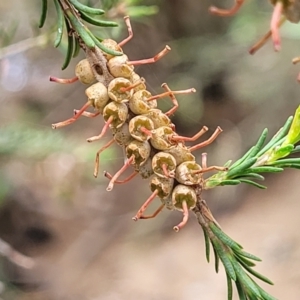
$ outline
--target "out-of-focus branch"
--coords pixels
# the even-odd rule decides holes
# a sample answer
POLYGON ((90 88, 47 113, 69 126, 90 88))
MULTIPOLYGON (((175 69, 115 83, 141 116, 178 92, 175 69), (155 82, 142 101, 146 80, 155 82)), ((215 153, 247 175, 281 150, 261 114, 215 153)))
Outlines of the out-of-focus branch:
POLYGON ((21 253, 16 250, 9 244, 1 239, 0 240, 0 255, 7 258, 10 261, 15 264, 19 266, 27 269, 31 269, 34 265, 35 263, 33 259, 21 253))
POLYGON ((45 47, 51 40, 51 35, 47 34, 43 34, 36 37, 26 39, 10 45, 2 48, 0 50, 0 59, 2 59, 8 56, 14 55, 28 50, 35 47, 45 47))

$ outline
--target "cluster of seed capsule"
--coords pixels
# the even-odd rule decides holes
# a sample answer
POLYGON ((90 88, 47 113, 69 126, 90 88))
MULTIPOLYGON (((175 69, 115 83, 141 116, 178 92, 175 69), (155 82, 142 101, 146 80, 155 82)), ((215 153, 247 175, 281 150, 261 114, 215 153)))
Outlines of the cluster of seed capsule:
MULTIPOLYGON (((124 164, 120 170, 113 176, 106 171, 104 175, 110 179, 107 191, 111 191, 115 184, 127 182, 137 174, 150 181, 150 189, 152 193, 133 218, 135 220, 153 218, 165 207, 170 210, 178 210, 183 212, 183 220, 173 229, 177 231, 185 225, 188 219, 189 211, 194 208, 197 202, 196 186, 203 188, 203 173, 212 170, 225 170, 225 168, 215 166, 207 167, 206 160, 206 154, 202 154, 202 161, 201 165, 197 163, 192 152, 213 142, 222 130, 218 127, 208 140, 189 147, 185 145, 185 141, 195 141, 209 129, 205 126, 196 134, 192 137, 181 136, 176 133, 174 125, 169 118, 179 106, 175 94, 186 94, 195 92, 194 88, 178 91, 172 91, 165 82, 161 87, 166 91, 157 95, 152 95, 147 89, 145 80, 134 71, 134 66, 154 62, 158 60, 171 50, 167 45, 161 52, 152 58, 136 61, 130 61, 126 55, 113 56, 103 52, 109 72, 113 77, 108 84, 96 81, 92 67, 86 58, 77 64, 75 71, 76 77, 72 79, 62 79, 51 77, 50 80, 63 83, 70 83, 78 80, 85 84, 91 84, 85 91, 88 100, 80 110, 75 110, 72 118, 52 125, 53 129, 71 124, 82 115, 89 117, 103 116, 105 124, 100 134, 87 139, 88 143, 101 139, 110 127, 114 137, 97 152, 95 165, 94 176, 97 177, 99 168, 99 155, 115 142, 122 147, 126 156, 124 164), (168 112, 163 112, 157 108, 157 100, 164 97, 169 97, 174 105, 168 112), (161 201, 161 206, 151 215, 144 215, 146 208, 157 196, 161 201), (124 180, 119 180, 120 175, 129 167, 133 167, 133 173, 124 180), (85 111, 90 106, 94 107, 95 113, 85 111)), ((129 17, 124 17, 128 28, 129 36, 120 43, 108 39, 101 42, 108 48, 122 53, 122 46, 133 37, 129 17)))

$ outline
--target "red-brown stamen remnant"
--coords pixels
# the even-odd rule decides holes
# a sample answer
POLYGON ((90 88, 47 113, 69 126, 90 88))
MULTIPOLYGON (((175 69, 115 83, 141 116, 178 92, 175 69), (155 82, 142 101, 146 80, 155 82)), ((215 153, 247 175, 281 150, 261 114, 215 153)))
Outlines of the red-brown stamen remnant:
MULTIPOLYGON (((272 36, 272 32, 270 29, 255 45, 250 48, 249 53, 252 55, 256 53, 272 36)), ((286 19, 283 15, 280 19, 278 26, 278 28, 282 26, 282 25, 286 20, 286 19)))
POLYGON ((185 226, 188 220, 189 216, 189 211, 186 201, 183 201, 182 203, 183 217, 182 221, 176 226, 173 227, 173 229, 175 232, 179 232, 180 229, 185 226))
POLYGON ((281 46, 279 30, 280 24, 280 20, 283 9, 283 2, 281 1, 277 1, 277 2, 275 5, 273 13, 271 20, 270 28, 272 33, 272 38, 275 51, 279 51, 281 46))
POLYGON ((234 6, 230 9, 226 10, 227 9, 221 9, 214 6, 212 6, 209 8, 209 12, 216 15, 221 16, 232 16, 237 13, 241 6, 243 5, 244 1, 245 0, 236 0, 236 2, 234 6))
POLYGON ((141 215, 139 219, 148 219, 155 218, 162 210, 165 206, 163 203, 152 215, 148 215, 144 216, 146 215, 141 215))
POLYGON ((128 37, 124 39, 124 40, 117 44, 121 47, 124 46, 127 42, 133 38, 133 33, 131 25, 129 16, 125 16, 124 18, 126 26, 127 26, 128 32, 128 37))
MULTIPOLYGON (((118 184, 123 184, 128 182, 138 174, 138 173, 139 172, 135 171, 126 178, 122 180, 117 180, 113 183, 118 184)), ((103 174, 106 178, 111 179, 112 179, 113 176, 109 173, 106 171, 105 170, 103 174)))
POLYGON ((131 156, 125 163, 121 169, 112 177, 106 189, 107 191, 111 191, 113 188, 115 182, 122 173, 130 166, 134 159, 134 156, 131 156))
POLYGON ((65 79, 52 76, 51 77, 50 75, 49 80, 52 82, 64 84, 70 84, 75 82, 78 81, 78 77, 71 78, 69 79, 65 79))
POLYGON ((52 128, 55 129, 66 126, 73 123, 74 122, 81 116, 90 105, 90 103, 88 100, 78 112, 76 115, 71 118, 64 121, 52 124, 52 128))
POLYGON ((159 60, 164 56, 171 51, 171 49, 167 44, 163 50, 153 57, 151 58, 145 59, 134 61, 128 61, 128 64, 131 65, 138 65, 149 64, 154 63, 159 60))
POLYGON ((204 127, 197 133, 192 137, 188 137, 176 135, 172 136, 172 141, 176 141, 180 142, 187 141, 194 141, 201 137, 202 135, 208 131, 208 128, 206 126, 202 126, 204 127))
MULTIPOLYGON (((81 115, 89 118, 93 118, 101 114, 100 112, 90 113, 92 112, 90 112, 85 111, 81 113, 81 115)), ((74 115, 76 115, 81 111, 79 110, 74 109, 74 115)))
POLYGON ((173 91, 169 90, 166 92, 156 95, 152 96, 147 99, 147 101, 151 101, 155 100, 168 96, 176 94, 184 94, 195 93, 197 89, 191 88, 186 90, 173 91))
POLYGON ((113 122, 114 118, 114 116, 110 116, 106 123, 105 124, 100 134, 96 136, 91 137, 87 139, 87 142, 91 142, 101 139, 104 135, 109 127, 109 125, 113 122))
POLYGON ((136 215, 132 218, 134 221, 138 221, 136 220, 140 219, 144 212, 150 204, 156 197, 158 193, 158 190, 155 190, 150 196, 144 203, 138 211, 136 215))
POLYGON ((96 154, 95 164, 94 169, 94 177, 97 178, 99 170, 100 158, 100 154, 106 149, 112 145, 115 141, 116 140, 112 139, 107 143, 101 148, 100 148, 96 154))
POLYGON ((217 127, 217 128, 210 138, 203 142, 193 146, 189 148, 189 151, 192 152, 199 149, 204 147, 212 143, 222 131, 223 130, 219 127, 217 127))

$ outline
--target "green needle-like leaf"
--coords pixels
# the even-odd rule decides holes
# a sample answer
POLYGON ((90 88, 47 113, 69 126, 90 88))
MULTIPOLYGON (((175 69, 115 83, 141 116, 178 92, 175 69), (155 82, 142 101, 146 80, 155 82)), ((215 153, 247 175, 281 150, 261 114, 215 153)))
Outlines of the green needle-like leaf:
POLYGON ((228 300, 232 300, 233 298, 233 290, 232 283, 231 279, 227 273, 226 272, 227 286, 227 298, 228 300))
POLYGON ((65 60, 62 66, 62 70, 66 69, 68 66, 72 57, 74 44, 74 38, 73 34, 69 34, 71 31, 71 29, 68 21, 66 19, 66 26, 68 34, 67 52, 65 58, 65 60))
POLYGON ((249 168, 245 173, 246 175, 249 171, 249 173, 275 173, 282 172, 284 170, 283 168, 267 166, 259 166, 261 167, 257 167, 249 168))
POLYGON ((293 116, 290 116, 287 120, 285 124, 275 135, 270 141, 257 155, 258 156, 260 156, 266 152, 270 149, 279 141, 286 135, 291 125, 293 120, 293 116))
POLYGON ((241 183, 240 180, 236 180, 232 179, 234 180, 224 180, 218 183, 218 184, 223 185, 237 185, 241 183))
POLYGON ((39 28, 42 28, 44 25, 46 19, 48 7, 48 1, 46 0, 42 0, 42 11, 39 23, 39 28))
POLYGON ((74 39, 74 47, 73 56, 72 56, 73 58, 77 56, 78 56, 78 55, 80 51, 80 45, 78 39, 74 39))
POLYGON ((218 273, 219 271, 219 264, 220 260, 215 248, 213 248, 215 261, 215 272, 218 273))
POLYGON ((99 20, 89 16, 89 15, 82 12, 81 13, 81 18, 85 21, 93 25, 103 27, 118 27, 118 24, 114 22, 110 21, 105 21, 99 20))
POLYGON ((228 254, 226 253, 224 248, 225 248, 216 237, 211 238, 211 240, 216 252, 221 260, 225 268, 226 272, 230 277, 232 280, 236 281, 236 274, 233 267, 231 260, 228 258, 228 254))
POLYGON ((123 55, 123 53, 118 51, 113 50, 109 48, 108 48, 101 43, 91 32, 89 29, 86 29, 86 30, 97 47, 98 47, 104 52, 114 56, 118 56, 123 55))
POLYGON ((234 241, 227 235, 218 227, 213 223, 212 224, 211 222, 210 227, 212 231, 221 241, 232 249, 238 251, 243 247, 234 241))
POLYGON ((246 264, 243 260, 239 260, 239 261, 243 267, 244 268, 250 273, 259 279, 271 285, 273 285, 273 282, 266 277, 261 274, 257 272, 252 268, 246 264))
POLYGON ((243 173, 244 170, 249 168, 255 163, 257 159, 256 157, 252 157, 244 161, 244 162, 237 166, 233 168, 230 168, 227 174, 227 177, 228 179, 233 178, 237 176, 242 173, 243 173))
POLYGON ((69 0, 74 6, 75 7, 81 12, 83 12, 89 14, 97 15, 101 15, 105 13, 105 11, 101 9, 92 8, 83 4, 76 0, 69 0))
POLYGON ((210 244, 209 237, 206 231, 203 229, 204 236, 205 240, 205 245, 206 259, 208 263, 210 260, 210 244))
POLYGON ((249 291, 249 294, 252 294, 256 296, 257 298, 255 299, 262 299, 259 289, 258 289, 252 280, 245 272, 241 267, 236 260, 232 259, 232 264, 236 273, 238 280, 242 282, 244 286, 246 286, 249 291))
POLYGON ((241 179, 246 178, 244 179, 248 179, 252 178, 250 179, 264 180, 264 177, 262 175, 255 173, 245 173, 245 174, 238 177, 241 179))
POLYGON ((246 183, 254 186, 261 189, 266 189, 267 187, 263 185, 257 183, 251 180, 247 179, 240 179, 240 182, 246 183))
POLYGON ((71 23, 73 28, 78 34, 84 42, 87 47, 91 49, 93 49, 95 46, 95 42, 87 31, 87 28, 81 23, 79 21, 73 14, 70 10, 71 9, 66 9, 66 11, 65 11, 71 23))
POLYGON ((237 255, 242 256, 246 258, 248 258, 255 261, 259 261, 260 263, 261 259, 254 255, 250 253, 246 252, 242 250, 241 250, 237 252, 237 255))
POLYGON ((231 165, 230 169, 234 168, 244 162, 249 156, 253 150, 254 148, 254 146, 252 147, 244 154, 242 158, 238 159, 236 162, 231 165))
POLYGON ((60 44, 62 39, 64 26, 64 15, 61 6, 59 5, 58 1, 54 1, 55 6, 57 14, 57 29, 56 38, 54 44, 55 47, 57 48, 60 44))

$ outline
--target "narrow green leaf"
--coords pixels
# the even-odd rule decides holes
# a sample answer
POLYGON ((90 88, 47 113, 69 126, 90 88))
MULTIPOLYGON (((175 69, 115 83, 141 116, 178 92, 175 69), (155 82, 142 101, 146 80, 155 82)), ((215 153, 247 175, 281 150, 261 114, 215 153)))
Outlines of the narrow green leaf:
POLYGON ((228 300, 232 300, 233 298, 233 291, 231 278, 229 277, 227 273, 226 272, 227 286, 227 298, 228 300))
POLYGON ((250 179, 249 178, 260 180, 262 180, 263 182, 264 178, 262 175, 255 173, 247 173, 244 175, 239 176, 239 178, 243 178, 248 179, 246 178, 250 179))
POLYGON ((288 158, 286 159, 282 159, 269 163, 271 165, 284 164, 288 163, 286 164, 300 164, 300 158, 288 158))
POLYGON ((215 260, 215 270, 217 274, 219 271, 219 257, 217 253, 215 248, 213 247, 214 254, 215 260))
POLYGON ((258 157, 260 156, 266 152, 270 149, 279 141, 284 138, 284 137, 287 133, 291 125, 293 120, 293 116, 290 116, 287 120, 283 127, 279 129, 279 130, 269 142, 257 155, 258 157))
POLYGON ((262 166, 258 167, 250 168, 245 172, 245 174, 250 173, 273 173, 282 172, 284 170, 283 168, 267 166, 262 166))
POLYGON ((57 48, 60 44, 62 39, 64 26, 64 15, 61 6, 59 5, 58 1, 54 1, 55 6, 57 14, 57 29, 56 38, 53 46, 57 48))
POLYGON ((88 15, 82 12, 81 13, 81 18, 85 21, 91 24, 96 26, 107 27, 118 27, 118 24, 116 22, 108 21, 99 20, 95 18, 91 17, 88 15))
POLYGON ((259 286, 257 284, 257 288, 258 288, 260 292, 263 297, 264 300, 278 300, 278 299, 272 296, 265 291, 259 286))
POLYGON ((42 28, 44 25, 46 19, 48 7, 48 1, 46 0, 42 0, 42 11, 39 23, 39 28, 42 28))
POLYGON ((255 265, 255 263, 250 260, 249 259, 242 256, 240 256, 236 255, 236 252, 235 255, 235 256, 237 260, 241 263, 243 263, 247 265, 249 267, 254 267, 255 265))
POLYGON ((251 180, 247 179, 240 179, 241 182, 249 184, 261 189, 266 189, 267 187, 263 185, 257 183, 251 180))
POLYGON ((252 147, 245 153, 243 157, 239 159, 234 163, 231 165, 230 169, 231 169, 244 162, 249 156, 253 150, 254 148, 254 146, 252 147))
POLYGON ((291 125, 288 133, 285 140, 282 145, 283 146, 290 144, 296 144, 300 139, 300 107, 299 105, 295 112, 293 119, 293 121, 291 125))
POLYGON ((239 297, 239 300, 247 300, 247 298, 242 286, 240 282, 239 281, 238 279, 236 282, 235 282, 239 297))
POLYGON ((271 285, 274 285, 274 283, 266 277, 263 275, 257 272, 245 263, 243 262, 245 261, 240 261, 240 262, 244 269, 248 271, 251 274, 257 278, 271 285))
POLYGON ((80 45, 78 39, 75 39, 74 46, 73 56, 72 56, 73 58, 78 56, 78 55, 80 51, 80 45))
POLYGON ((241 183, 239 179, 238 181, 237 179, 235 180, 223 180, 218 184, 223 186, 226 185, 237 185, 241 183))
POLYGON ((220 243, 216 238, 212 238, 211 241, 217 253, 223 264, 227 274, 228 274, 231 279, 235 281, 236 279, 236 274, 233 267, 231 260, 228 257, 228 253, 226 253, 223 247, 220 243))
POLYGON ((213 223, 210 223, 210 227, 213 232, 221 241, 232 249, 238 251, 240 251, 242 248, 242 246, 233 240, 218 227, 213 223))
MULTIPOLYGON (((227 161, 224 165, 224 167, 229 167, 232 162, 232 160, 227 161)), ((300 150, 299 149, 299 151, 300 151, 300 150)))
POLYGON ((233 260, 232 259, 232 264, 239 280, 248 291, 253 294, 258 298, 256 299, 262 299, 262 297, 259 290, 254 283, 250 277, 249 277, 238 263, 237 261, 233 260))
POLYGON ((295 153, 299 153, 300 151, 300 145, 296 146, 291 152, 291 154, 295 153))
POLYGON ((230 168, 227 174, 226 175, 228 179, 233 178, 238 175, 243 173, 245 170, 249 168, 256 162, 257 158, 255 157, 254 157, 246 160, 242 163, 234 168, 230 168))
POLYGON ((105 46, 92 34, 90 30, 86 29, 92 39, 97 47, 98 47, 104 52, 114 56, 119 56, 123 55, 123 53, 118 51, 113 50, 105 46))
POLYGON ((76 0, 69 0, 80 12, 84 12, 90 14, 97 15, 101 15, 105 13, 105 11, 101 9, 92 8, 83 4, 76 0))
POLYGON ((95 47, 95 43, 87 31, 87 28, 81 23, 79 21, 72 13, 70 10, 71 9, 68 9, 65 11, 72 25, 78 34, 82 39, 87 47, 91 49, 92 49, 95 47))
POLYGON ((273 152, 270 158, 270 160, 276 160, 282 158, 280 157, 285 157, 289 155, 294 148, 294 145, 290 144, 289 144, 285 146, 280 146, 278 149, 273 152))
POLYGON ((242 250, 239 251, 235 253, 239 256, 242 256, 250 259, 256 261, 260 261, 262 260, 258 257, 250 253, 246 252, 242 250))
POLYGON ((203 227, 203 231, 205 239, 205 245, 206 259, 208 263, 210 260, 210 242, 209 237, 207 233, 203 227))
POLYGON ((298 169, 300 168, 300 164, 296 164, 290 163, 291 164, 285 163, 287 164, 278 164, 278 167, 283 168, 294 168, 298 169))
POLYGON ((73 34, 69 34, 69 33, 71 30, 68 20, 64 20, 66 21, 66 26, 68 35, 67 48, 67 52, 65 58, 65 60, 62 66, 62 70, 66 69, 68 66, 72 57, 74 44, 74 38, 73 34))
POLYGON ((255 146, 252 152, 250 153, 249 157, 256 156, 259 151, 260 151, 262 147, 265 142, 268 132, 268 130, 269 129, 265 128, 262 133, 255 146))

